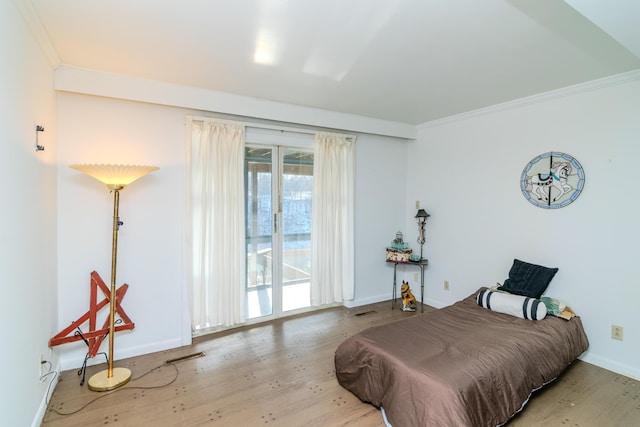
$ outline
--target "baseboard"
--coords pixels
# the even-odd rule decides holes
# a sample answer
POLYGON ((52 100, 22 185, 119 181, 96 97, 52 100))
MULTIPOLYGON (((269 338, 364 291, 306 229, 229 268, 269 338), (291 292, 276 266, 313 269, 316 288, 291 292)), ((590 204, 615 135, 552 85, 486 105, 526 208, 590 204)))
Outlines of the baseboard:
POLYGON ((424 303, 429 306, 431 307, 438 308, 438 309, 449 305, 451 304, 446 304, 439 301, 428 298, 427 298, 424 303))
POLYGON ((640 381, 640 369, 611 360, 597 355, 591 354, 588 352, 579 358, 579 359, 583 361, 605 369, 631 378, 640 381))
POLYGON ((180 336, 176 338, 159 342, 155 342, 140 346, 126 348, 118 354, 118 359, 123 359, 152 353, 177 348, 182 346, 182 340, 180 336))
MULTIPOLYGON (((182 337, 178 338, 131 347, 116 347, 114 360, 119 360, 165 350, 176 348, 183 346, 182 337)), ((59 364, 61 372, 71 369, 79 369, 86 353, 85 349, 83 349, 59 354, 59 364)), ((104 357, 97 357, 87 360, 87 366, 93 366, 105 362, 104 357)))
POLYGON ((370 304, 372 304, 384 301, 389 300, 389 294, 384 295, 370 296, 366 298, 357 298, 353 300, 344 301, 343 305, 348 308, 352 308, 370 304))
POLYGON ((60 367, 59 362, 51 372, 51 378, 42 384, 47 384, 44 396, 43 396, 40 404, 32 422, 31 427, 38 427, 41 425, 45 415, 48 408, 48 402, 50 397, 53 393, 58 382, 60 374, 60 367))
MULTIPOLYGON (((346 301, 342 304, 348 308, 353 308, 365 305, 377 303, 391 300, 390 299, 388 293, 383 295, 372 296, 365 298, 359 298, 352 300, 346 301)), ((435 300, 428 298, 424 300, 424 304, 433 307, 437 308, 441 308, 450 304, 445 304, 440 301, 435 300)))

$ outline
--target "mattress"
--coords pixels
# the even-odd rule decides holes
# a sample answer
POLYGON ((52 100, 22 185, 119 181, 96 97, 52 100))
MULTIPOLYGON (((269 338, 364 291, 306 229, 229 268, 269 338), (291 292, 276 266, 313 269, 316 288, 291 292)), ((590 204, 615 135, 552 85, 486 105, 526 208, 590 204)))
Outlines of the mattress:
POLYGON ((528 320, 492 311, 477 305, 475 293, 465 299, 447 307, 391 323, 370 328, 350 337, 340 344, 335 353, 336 376, 340 384, 364 401, 383 408, 389 423, 395 427, 410 426, 494 426, 503 424, 523 408, 531 393, 554 379, 573 361, 588 348, 588 341, 579 315, 569 321, 551 316, 536 321, 528 320))

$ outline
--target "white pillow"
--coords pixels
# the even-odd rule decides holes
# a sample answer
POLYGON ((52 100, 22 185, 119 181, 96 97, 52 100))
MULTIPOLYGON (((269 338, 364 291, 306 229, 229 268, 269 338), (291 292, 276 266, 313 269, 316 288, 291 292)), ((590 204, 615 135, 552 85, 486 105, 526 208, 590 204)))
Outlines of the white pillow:
POLYGON ((495 292, 488 290, 480 290, 477 296, 477 304, 483 307, 498 312, 529 320, 541 320, 545 318, 547 314, 547 309, 544 303, 538 299, 501 292, 495 292))

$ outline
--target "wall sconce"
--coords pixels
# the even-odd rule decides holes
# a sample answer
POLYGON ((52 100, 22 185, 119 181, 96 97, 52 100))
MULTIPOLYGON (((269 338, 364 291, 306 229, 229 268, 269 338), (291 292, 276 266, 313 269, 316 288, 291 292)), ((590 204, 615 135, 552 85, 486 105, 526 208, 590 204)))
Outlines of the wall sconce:
POLYGON ((427 218, 431 216, 423 209, 419 209, 415 217, 417 222, 419 231, 419 235, 417 241, 420 245, 420 261, 424 260, 423 255, 423 246, 426 240, 425 237, 425 225, 427 218))
POLYGON ((38 133, 40 132, 44 132, 44 127, 40 125, 36 125, 35 128, 36 136, 35 151, 44 151, 45 149, 46 148, 42 145, 39 145, 38 140, 38 133))

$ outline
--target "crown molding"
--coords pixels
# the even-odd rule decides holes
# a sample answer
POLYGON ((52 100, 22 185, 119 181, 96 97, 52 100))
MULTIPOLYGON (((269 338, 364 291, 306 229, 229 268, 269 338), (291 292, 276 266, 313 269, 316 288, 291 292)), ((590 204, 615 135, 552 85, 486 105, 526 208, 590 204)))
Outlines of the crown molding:
POLYGON ((62 62, 47 32, 44 27, 40 18, 31 1, 32 0, 12 0, 12 1, 22 16, 24 22, 32 34, 35 40, 40 47, 51 66, 55 69, 61 66, 62 62))
POLYGON ((610 76, 575 85, 530 96, 466 112, 427 122, 417 125, 417 130, 430 128, 485 115, 520 108, 569 96, 632 82, 640 81, 640 69, 630 71, 610 76))
POLYGON ((417 130, 414 125, 322 109, 297 105, 183 85, 116 74, 65 65, 63 65, 54 71, 54 89, 59 91, 156 104, 207 112, 216 112, 225 114, 319 127, 341 131, 366 133, 403 139, 415 139, 417 130))

